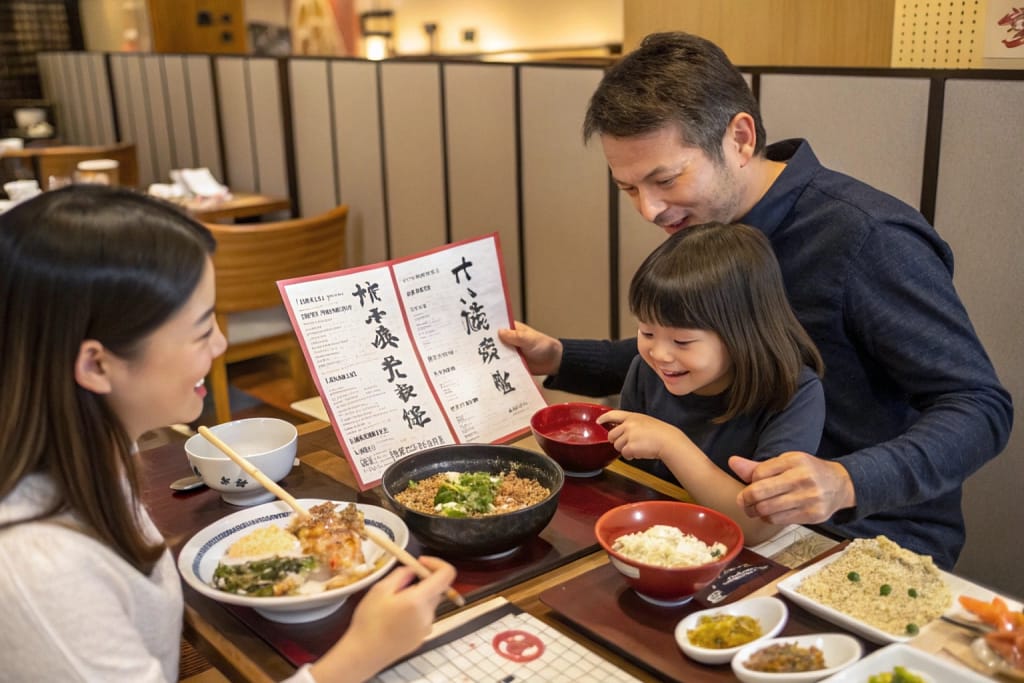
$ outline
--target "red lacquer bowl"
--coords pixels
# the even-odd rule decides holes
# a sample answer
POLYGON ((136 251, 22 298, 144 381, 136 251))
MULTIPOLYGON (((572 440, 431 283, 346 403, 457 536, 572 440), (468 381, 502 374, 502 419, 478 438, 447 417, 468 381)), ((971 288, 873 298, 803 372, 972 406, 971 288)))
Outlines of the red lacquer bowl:
POLYGON ((597 417, 611 409, 605 405, 572 402, 550 405, 537 411, 531 419, 531 427, 536 440, 543 451, 560 465, 568 476, 596 476, 619 455, 608 440, 608 430, 596 422, 597 417))
POLYGON ((600 544, 608 554, 612 563, 639 596, 652 603, 665 606, 684 604, 697 592, 713 581, 742 550, 744 539, 741 528, 726 515, 706 507, 677 501, 645 501, 619 506, 604 513, 595 524, 595 534, 600 544), (675 527, 709 545, 718 541, 726 545, 726 552, 715 561, 697 566, 668 568, 644 563, 627 557, 611 548, 617 538, 626 534, 642 532, 655 525, 667 525, 675 527))

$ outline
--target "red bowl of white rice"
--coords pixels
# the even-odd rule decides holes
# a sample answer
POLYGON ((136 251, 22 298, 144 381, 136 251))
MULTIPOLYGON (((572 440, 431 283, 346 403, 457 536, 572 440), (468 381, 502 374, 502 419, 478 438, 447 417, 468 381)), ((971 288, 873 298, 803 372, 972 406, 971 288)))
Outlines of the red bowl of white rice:
POLYGON ((714 580, 742 550, 744 539, 741 528, 726 515, 704 506, 675 501, 645 501, 619 506, 604 513, 595 524, 595 533, 600 544, 608 554, 611 562, 640 597, 654 604, 672 606, 686 603, 697 592, 714 580))

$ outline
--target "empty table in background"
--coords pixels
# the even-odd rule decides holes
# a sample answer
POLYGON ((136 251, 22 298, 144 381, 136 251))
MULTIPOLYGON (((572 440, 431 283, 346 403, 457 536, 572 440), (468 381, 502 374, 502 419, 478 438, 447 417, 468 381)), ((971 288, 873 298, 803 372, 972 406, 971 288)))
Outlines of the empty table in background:
POLYGON ((231 198, 214 203, 191 203, 186 202, 185 206, 194 217, 202 222, 215 223, 230 222, 237 219, 252 218, 280 212, 291 212, 291 202, 288 198, 269 196, 260 194, 239 192, 232 194, 231 198))

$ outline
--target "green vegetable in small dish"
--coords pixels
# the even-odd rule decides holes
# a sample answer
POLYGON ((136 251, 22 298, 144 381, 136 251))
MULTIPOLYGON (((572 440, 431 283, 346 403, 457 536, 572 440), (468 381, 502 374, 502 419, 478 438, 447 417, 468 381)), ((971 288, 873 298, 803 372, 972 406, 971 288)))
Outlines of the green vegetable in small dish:
POLYGON ((868 680, 868 683, 926 683, 922 677, 911 672, 904 667, 898 665, 890 672, 884 672, 879 674, 871 675, 868 680))

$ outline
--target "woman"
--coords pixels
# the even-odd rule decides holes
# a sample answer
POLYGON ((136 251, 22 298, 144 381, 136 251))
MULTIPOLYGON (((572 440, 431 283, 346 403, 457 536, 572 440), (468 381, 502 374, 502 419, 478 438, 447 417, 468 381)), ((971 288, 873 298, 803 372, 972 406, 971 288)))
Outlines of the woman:
MULTIPOLYGON (((213 239, 206 229, 172 207, 128 191, 95 186, 75 186, 43 194, 0 214, 0 389, 8 400, 0 415, 0 599, 6 611, 0 626, 0 648, 4 653, 4 678, 23 680, 177 681, 183 602, 179 578, 169 551, 140 502, 134 443, 148 430, 197 419, 203 407, 203 378, 227 344, 214 319, 213 239)), ((400 567, 371 588, 354 614, 350 630, 320 661, 301 669, 289 681, 362 681, 395 659, 415 649, 429 631, 437 604, 455 576, 453 568, 437 559, 422 558, 435 574, 411 587, 412 571, 400 567)))
POLYGON ((761 461, 788 451, 816 452, 821 438, 825 413, 824 395, 819 377, 824 368, 819 354, 788 304, 778 263, 764 234, 745 225, 710 223, 678 231, 649 255, 633 277, 629 292, 630 310, 638 320, 638 353, 627 375, 621 397, 622 410, 606 412, 598 421, 612 425, 608 436, 622 456, 664 478, 677 480, 698 502, 728 515, 741 526, 748 544, 760 543, 778 532, 778 526, 747 516, 737 498, 745 484, 729 473, 728 459, 734 454, 761 461))

